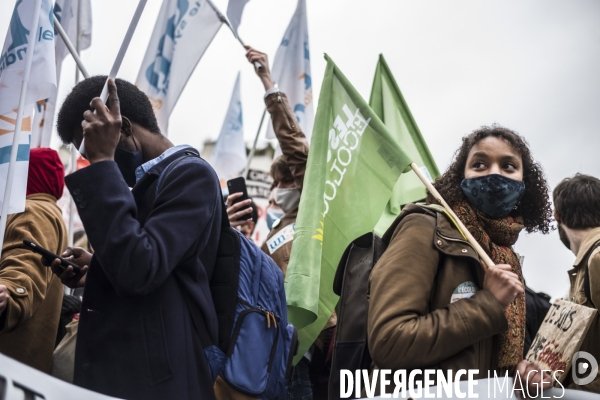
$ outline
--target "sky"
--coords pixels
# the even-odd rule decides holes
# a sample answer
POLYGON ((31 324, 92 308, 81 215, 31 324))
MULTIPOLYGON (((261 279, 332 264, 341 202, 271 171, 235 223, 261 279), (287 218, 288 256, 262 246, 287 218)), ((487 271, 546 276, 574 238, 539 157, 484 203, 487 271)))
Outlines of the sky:
MULTIPOLYGON (((522 134, 530 144, 534 158, 542 165, 552 189, 563 179, 578 172, 600 177, 600 2, 596 0, 565 1, 561 0, 451 0, 307 0, 308 23, 314 95, 317 101, 325 68, 324 52, 330 56, 364 98, 368 100, 378 55, 383 53, 441 172, 446 169, 465 135, 483 125, 498 123, 522 134)), ((237 73, 241 70, 241 90, 246 142, 251 145, 263 110, 263 87, 244 57, 244 50, 226 27, 222 27, 197 67, 171 116, 169 128, 170 139, 176 144, 186 143, 201 148, 205 140, 216 139, 223 122, 237 73)), ((548 235, 522 233, 515 247, 517 252, 525 257, 523 270, 528 286, 557 298, 566 295, 569 285, 567 273, 576 257, 562 245, 555 231, 548 235)), ((133 0, 92 0, 94 24, 91 49, 82 52, 82 58, 91 75, 108 73, 137 3, 133 0)), ((246 6, 239 32, 245 42, 273 57, 296 6, 296 0, 251 0, 246 6)), ((149 0, 118 76, 135 82, 161 4, 160 0, 149 0)), ((74 84, 74 63, 68 58, 63 65, 59 94, 59 104, 74 84)), ((1 0, 0 5, 0 34, 6 33, 15 0, 1 0)), ((228 0, 214 0, 215 5, 225 12, 228 0)))

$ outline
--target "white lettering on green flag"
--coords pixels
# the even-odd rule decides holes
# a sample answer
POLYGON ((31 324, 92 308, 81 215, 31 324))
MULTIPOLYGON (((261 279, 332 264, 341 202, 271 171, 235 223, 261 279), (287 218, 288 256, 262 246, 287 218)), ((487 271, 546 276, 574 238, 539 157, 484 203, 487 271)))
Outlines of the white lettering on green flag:
POLYGON ((320 95, 297 222, 293 248, 287 272, 285 285, 289 319, 299 330, 300 347, 295 361, 299 360, 314 341, 330 317, 338 300, 332 289, 334 275, 343 252, 350 242, 374 228, 391 196, 393 188, 402 172, 406 170, 411 161, 401 149, 396 135, 392 135, 366 102, 326 54, 327 66, 320 95))
MULTIPOLYGON (((400 146, 412 161, 416 163, 431 181, 440 175, 438 168, 399 88, 383 56, 380 55, 375 74, 369 104, 372 109, 384 123, 388 129, 397 139, 400 146)), ((403 205, 424 199, 426 195, 426 190, 423 184, 412 170, 401 176, 395 186, 391 198, 375 228, 375 232, 381 236, 399 214, 403 205)))

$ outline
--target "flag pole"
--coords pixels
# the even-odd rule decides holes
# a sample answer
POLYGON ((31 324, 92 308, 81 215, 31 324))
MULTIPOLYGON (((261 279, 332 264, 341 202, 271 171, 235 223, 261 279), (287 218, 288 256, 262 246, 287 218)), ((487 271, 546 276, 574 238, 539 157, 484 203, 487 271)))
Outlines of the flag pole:
MULTIPOLYGON (((54 23, 57 30, 62 39, 75 61, 78 68, 75 73, 80 70, 85 79, 89 78, 89 74, 82 61, 79 56, 79 36, 80 34, 78 30, 76 41, 77 45, 77 50, 74 47, 56 16, 54 16, 54 23)), ((78 22, 78 28, 79 30, 79 20, 78 22)), ((79 8, 78 13, 79 15, 79 8)))
MULTIPOLYGON (((212 2, 211 0, 207 0, 207 2, 213 9, 217 15, 221 22, 228 26, 229 30, 230 29, 234 36, 245 49, 245 44, 240 37, 234 30, 229 21, 212 2)), ((258 62, 254 62, 255 67, 259 70, 262 69, 262 65, 258 62)))
MULTIPOLYGON (((108 81, 115 78, 118 72, 138 23, 147 2, 147 0, 140 0, 135 11, 116 58, 99 97, 100 97, 104 104, 108 98, 108 81)), ((79 153, 85 156, 85 148, 84 146, 85 138, 83 138, 79 148, 79 153)))
MULTIPOLYGON (((75 52, 72 51, 72 45, 68 37, 65 33, 59 21, 54 17, 55 24, 60 35, 76 62, 79 68, 75 68, 75 84, 78 85, 80 78, 80 70, 86 80, 89 76, 79 56, 80 50, 81 24, 81 0, 77 0, 78 4, 77 13, 77 26, 76 45, 75 52)), ((74 223, 75 219, 74 215, 76 211, 75 203, 72 195, 70 195, 68 231, 68 246, 71 247, 74 245, 74 223)), ((71 157, 70 161, 71 169, 70 173, 76 172, 77 166, 77 151, 74 146, 71 146, 71 157)))
POLYGON ((267 109, 265 106, 259 125, 253 144, 253 146, 251 150, 247 160, 247 164, 242 176, 246 179, 247 175, 248 174, 251 162, 255 154, 257 143, 267 111, 267 109))
POLYGON ((34 52, 35 40, 41 9, 42 0, 35 0, 31 25, 27 41, 27 46, 25 60, 25 69, 22 81, 13 141, 11 149, 7 180, 0 216, 0 255, 1 257, 6 228, 7 218, 15 172, 17 154, 22 127, 23 114, 25 105, 25 99, 30 75, 34 52))
POLYGON ((415 163, 411 163, 410 166, 415 173, 426 187, 429 192, 433 195, 436 200, 440 202, 446 211, 454 220, 471 246, 474 248, 486 267, 493 268, 495 265, 491 258, 487 254, 458 217, 425 175, 415 163))

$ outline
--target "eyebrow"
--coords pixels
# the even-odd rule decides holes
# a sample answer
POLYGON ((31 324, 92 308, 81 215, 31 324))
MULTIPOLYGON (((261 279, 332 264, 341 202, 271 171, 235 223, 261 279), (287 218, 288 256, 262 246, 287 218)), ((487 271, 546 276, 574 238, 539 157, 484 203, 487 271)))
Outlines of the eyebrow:
MULTIPOLYGON (((482 151, 478 151, 474 153, 473 153, 472 157, 474 158, 476 157, 485 158, 489 158, 489 157, 488 153, 482 151)), ((504 155, 501 157, 503 160, 520 161, 520 158, 513 155, 507 154, 508 155, 504 155)))

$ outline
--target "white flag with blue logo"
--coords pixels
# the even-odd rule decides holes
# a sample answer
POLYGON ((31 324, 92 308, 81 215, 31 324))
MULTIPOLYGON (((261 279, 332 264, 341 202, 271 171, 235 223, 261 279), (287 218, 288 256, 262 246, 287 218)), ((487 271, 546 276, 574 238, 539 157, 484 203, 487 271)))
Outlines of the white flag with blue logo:
MULTIPOLYGON (((18 0, 14 9, 2 52, 0 56, 0 116, 17 109, 22 80, 25 68, 25 56, 29 43, 28 38, 35 0, 18 0)), ((53 8, 51 0, 43 0, 37 30, 32 34, 34 42, 34 57, 26 97, 25 104, 32 107, 34 103, 52 96, 56 90, 56 78, 54 40, 53 8)))
MULTIPOLYGON (((62 26, 73 45, 77 48, 77 40, 79 36, 79 51, 87 49, 91 46, 92 21, 91 6, 91 0, 56 0, 54 7, 54 14, 62 26)), ((38 101, 36 105, 32 129, 31 147, 49 147, 51 140, 57 100, 57 94, 47 99, 38 101)), ((55 28, 54 34, 55 36, 55 50, 57 86, 59 85, 62 63, 66 56, 70 54, 64 42, 55 28)))
POLYGON ((240 73, 238 73, 233 92, 224 122, 220 134, 211 154, 211 164, 217 173, 219 179, 223 182, 241 175, 246 166, 247 160, 243 129, 243 122, 240 89, 240 73))
POLYGON ((25 70, 25 56, 29 48, 33 45, 33 57, 29 81, 25 97, 25 105, 15 168, 15 172, 8 213, 12 214, 24 211, 25 205, 31 130, 31 116, 36 102, 53 96, 56 91, 56 82, 53 5, 51 0, 42 0, 37 28, 31 33, 31 25, 34 12, 34 0, 18 0, 15 5, 7 34, 0 58, 0 202, 4 198, 11 150, 16 124, 17 114, 22 82, 25 70))
MULTIPOLYGON (((297 7, 274 58, 272 70, 272 78, 282 92, 286 94, 290 105, 305 135, 310 141, 314 120, 314 113, 311 76, 309 44, 307 23, 306 6, 305 0, 298 0, 297 7)), ((271 124, 269 123, 266 138, 274 139, 275 135, 271 124)))
POLYGON ((163 134, 167 135, 168 119, 180 95, 197 64, 221 26, 222 21, 213 5, 207 0, 164 0, 140 70, 135 85, 149 97, 158 120, 159 125, 163 134))
POLYGON ((228 4, 227 13, 227 17, 230 23, 235 36, 238 37, 238 33, 237 30, 241 22, 243 10, 246 4, 250 0, 229 0, 228 4))

